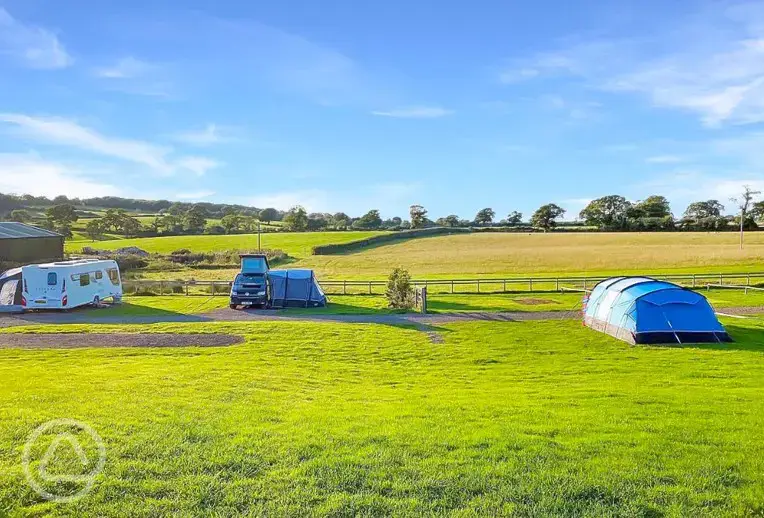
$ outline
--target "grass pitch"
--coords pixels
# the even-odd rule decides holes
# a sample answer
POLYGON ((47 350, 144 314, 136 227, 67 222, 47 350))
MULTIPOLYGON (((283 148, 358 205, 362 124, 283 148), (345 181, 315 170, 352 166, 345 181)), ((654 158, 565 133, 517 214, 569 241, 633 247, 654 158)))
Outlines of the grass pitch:
MULTIPOLYGON (((759 320, 726 322, 737 343, 696 347, 632 347, 572 322, 450 324, 437 329, 444 343, 432 343, 424 332, 388 326, 315 323, 200 324, 98 327, 97 331, 240 333, 246 343, 228 348, 31 350, 0 350, 0 514, 133 516, 180 515, 418 515, 425 514, 554 516, 754 516, 764 511, 764 398, 764 324, 759 320), (70 505, 45 502, 27 485, 20 463, 25 438, 41 423, 64 416, 86 422, 104 438, 108 460, 90 495, 70 505)), ((94 326, 50 326, 25 330, 89 332, 94 326)))

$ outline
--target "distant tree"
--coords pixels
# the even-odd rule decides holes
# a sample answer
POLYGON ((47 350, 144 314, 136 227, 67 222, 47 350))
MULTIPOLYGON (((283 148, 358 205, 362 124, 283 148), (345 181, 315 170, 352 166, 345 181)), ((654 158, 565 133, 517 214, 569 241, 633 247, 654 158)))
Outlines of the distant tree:
POLYGON ((760 201, 752 204, 752 205, 749 211, 749 215, 756 221, 760 221, 764 220, 764 201, 760 201))
POLYGON ((173 202, 167 209, 167 213, 168 213, 175 216, 182 216, 185 211, 185 208, 183 204, 178 202, 173 202))
POLYGON ((104 227, 101 219, 94 218, 89 220, 85 226, 85 231, 91 241, 95 241, 103 236, 104 232, 104 227))
POLYGON ((168 213, 161 217, 159 224, 159 228, 161 228, 162 232, 165 233, 177 234, 183 231, 183 219, 179 216, 168 213))
POLYGON ((424 227, 427 213, 427 210, 423 206, 419 205, 412 205, 409 212, 410 218, 411 228, 420 228, 424 227))
POLYGON ((68 204, 52 206, 46 210, 46 227, 52 229, 66 237, 72 237, 71 225, 79 219, 72 205, 68 204))
POLYGON ((286 229, 290 231, 305 231, 308 227, 308 218, 306 210, 301 206, 295 206, 287 212, 283 219, 286 229))
POLYGON ((475 217, 475 223, 479 225, 488 224, 492 223, 495 216, 495 211, 490 208, 484 208, 477 213, 475 217))
POLYGON ((121 225, 121 230, 123 234, 127 237, 133 237, 137 235, 141 231, 142 227, 140 223, 136 218, 127 215, 122 218, 121 225))
POLYGON ((269 223, 277 219, 278 217, 278 211, 274 208, 266 208, 261 210, 259 214, 259 219, 264 222, 269 223))
POLYGON ((376 229, 380 227, 382 223, 378 210, 370 210, 360 218, 355 221, 352 226, 355 228, 364 229, 376 229))
POLYGON ((257 218, 251 215, 243 216, 241 224, 242 228, 246 233, 250 233, 254 232, 257 228, 258 222, 257 218))
POLYGON ((531 218, 530 222, 532 226, 544 229, 546 231, 552 228, 556 225, 556 220, 564 215, 566 211, 554 203, 550 203, 542 206, 538 209, 536 211, 531 218))
POLYGON ((459 219, 457 215, 449 215, 449 216, 438 218, 435 223, 439 226, 446 227, 457 227, 460 223, 459 219))
POLYGON ((351 219, 348 215, 343 212, 337 212, 332 216, 331 223, 335 229, 345 229, 351 226, 351 219))
POLYGON ((186 211, 183 215, 183 229, 187 232, 194 234, 200 234, 204 231, 208 214, 205 208, 199 204, 195 204, 186 211))
POLYGON ((691 203, 687 208, 684 214, 685 217, 696 219, 701 219, 715 217, 720 217, 725 208, 718 200, 708 200, 706 201, 702 201, 691 203))
POLYGON ((31 216, 27 210, 21 209, 17 209, 10 212, 10 220, 13 221, 23 223, 27 222, 31 220, 31 216))
POLYGON ((230 234, 234 233, 239 232, 241 226, 243 222, 243 218, 240 214, 236 213, 227 213, 221 220, 221 226, 223 227, 226 234, 230 234))
POLYGON ((324 214, 318 213, 313 213, 309 215, 308 220, 307 230, 312 231, 317 231, 325 229, 329 223, 324 214))
POLYGON ((511 226, 516 226, 522 223, 522 213, 521 213, 517 211, 513 211, 507 216, 506 223, 511 226))
POLYGON ((228 215, 235 214, 239 213, 239 212, 236 207, 229 205, 224 205, 220 211, 221 216, 224 217, 228 215))
POLYGON ((57 195, 52 201, 52 203, 57 205, 70 204, 70 200, 64 195, 57 195))
MULTIPOLYGON (((671 215, 670 203, 664 196, 652 195, 643 200, 638 202, 633 205, 632 209, 640 215, 636 217, 659 218, 664 218, 671 215)), ((633 217, 633 214, 629 214, 629 217, 633 217)))
POLYGON ((593 200, 579 213, 579 217, 585 221, 587 225, 593 225, 602 228, 624 228, 627 220, 627 214, 631 205, 623 196, 615 195, 611 195, 593 200))

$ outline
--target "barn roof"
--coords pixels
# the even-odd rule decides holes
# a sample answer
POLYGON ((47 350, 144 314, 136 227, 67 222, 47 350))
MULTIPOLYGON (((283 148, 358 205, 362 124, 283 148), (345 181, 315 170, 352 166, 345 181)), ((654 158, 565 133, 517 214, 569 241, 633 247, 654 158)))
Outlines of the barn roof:
POLYGON ((0 239, 25 238, 56 237, 64 237, 55 232, 18 222, 0 222, 0 239))

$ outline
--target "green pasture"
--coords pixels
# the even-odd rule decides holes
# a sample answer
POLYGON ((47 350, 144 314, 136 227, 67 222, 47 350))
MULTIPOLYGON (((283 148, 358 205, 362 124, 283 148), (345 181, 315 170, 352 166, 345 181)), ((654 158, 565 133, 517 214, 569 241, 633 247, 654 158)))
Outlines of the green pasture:
MULTIPOLYGON (((15 516, 301 515, 344 516, 431 515, 482 516, 758 516, 764 511, 764 320, 728 320, 726 324, 736 343, 677 347, 633 347, 571 321, 451 323, 424 332, 394 326, 296 322, 169 324, 145 326, 35 326, 2 330, 7 332, 113 332, 232 333, 244 336, 244 344, 219 348, 0 350, 0 514, 15 516), (41 423, 63 416, 88 423, 104 439, 106 464, 89 495, 69 505, 44 501, 26 482, 21 462, 26 437, 41 423)), ((76 459, 54 457, 47 470, 76 466, 76 459)))

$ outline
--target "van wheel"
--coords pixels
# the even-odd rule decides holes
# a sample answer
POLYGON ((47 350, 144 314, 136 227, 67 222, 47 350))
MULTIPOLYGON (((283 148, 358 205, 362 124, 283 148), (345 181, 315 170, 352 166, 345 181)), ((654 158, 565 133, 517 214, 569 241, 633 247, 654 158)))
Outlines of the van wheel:
POLYGON ((100 305, 100 297, 97 295, 96 295, 93 300, 92 305, 95 307, 99 307, 100 305))
POLYGON ((230 309, 235 309, 233 310, 237 309, 237 305, 233 304, 231 304, 229 305, 230 309))

